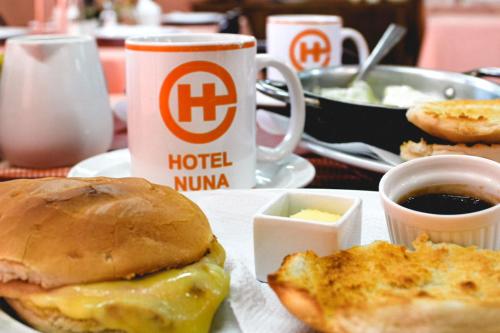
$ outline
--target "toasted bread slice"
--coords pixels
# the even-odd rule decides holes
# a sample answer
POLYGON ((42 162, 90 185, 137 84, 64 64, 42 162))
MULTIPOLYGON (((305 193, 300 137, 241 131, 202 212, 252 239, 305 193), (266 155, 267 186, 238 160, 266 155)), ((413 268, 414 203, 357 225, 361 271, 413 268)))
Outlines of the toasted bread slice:
POLYGON ((286 257, 280 269, 268 277, 270 285, 286 308, 293 314, 316 329, 324 332, 353 333, 391 333, 395 332, 414 333, 460 333, 469 332, 500 333, 500 252, 481 250, 471 247, 466 248, 449 244, 432 244, 424 234, 414 242, 415 251, 380 241, 367 246, 357 247, 321 258, 312 252, 299 253, 286 257))
POLYGON ((463 144, 449 145, 433 144, 429 144, 423 139, 418 142, 408 141, 403 143, 400 147, 400 155, 402 159, 409 160, 425 156, 444 155, 468 155, 477 156, 493 160, 500 163, 500 144, 475 144, 471 146, 463 144))
POLYGON ((424 103, 412 107, 407 111, 406 116, 409 121, 424 131, 436 137, 456 143, 472 143, 476 142, 491 143, 500 143, 500 99, 495 100, 456 100, 424 103))

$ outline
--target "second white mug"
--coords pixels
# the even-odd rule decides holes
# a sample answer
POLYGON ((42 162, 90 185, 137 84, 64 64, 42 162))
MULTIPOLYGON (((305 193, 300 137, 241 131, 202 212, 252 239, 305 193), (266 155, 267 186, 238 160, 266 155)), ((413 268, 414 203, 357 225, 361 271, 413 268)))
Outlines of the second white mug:
MULTIPOLYGON (((274 15, 268 17, 266 27, 267 51, 270 55, 285 62, 299 72, 307 69, 341 65, 342 46, 344 39, 352 39, 357 47, 359 62, 363 63, 368 56, 369 50, 366 41, 360 33, 354 29, 342 27, 342 17, 329 15, 274 15)), ((279 80, 283 78, 277 71, 270 69, 268 73, 268 79, 279 80)))

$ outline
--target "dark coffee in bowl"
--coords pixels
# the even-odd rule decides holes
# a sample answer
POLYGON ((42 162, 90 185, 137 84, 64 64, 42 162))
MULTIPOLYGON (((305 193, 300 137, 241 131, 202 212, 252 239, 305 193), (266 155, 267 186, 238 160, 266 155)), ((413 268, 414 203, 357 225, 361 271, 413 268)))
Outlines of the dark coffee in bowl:
POLYGON ((494 206, 497 202, 491 198, 487 198, 477 195, 477 192, 460 185, 438 185, 417 190, 409 193, 401 198, 398 203, 404 207, 414 210, 431 214, 450 215, 471 213, 483 210, 494 206))

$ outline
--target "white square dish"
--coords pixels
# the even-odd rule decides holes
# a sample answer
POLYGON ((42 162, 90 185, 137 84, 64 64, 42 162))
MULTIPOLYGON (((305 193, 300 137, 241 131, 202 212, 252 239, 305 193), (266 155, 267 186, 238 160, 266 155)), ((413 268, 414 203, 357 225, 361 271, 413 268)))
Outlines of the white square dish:
POLYGON ((304 193, 290 191, 283 194, 265 206, 253 218, 253 231, 255 266, 255 271, 257 279, 263 282, 267 282, 267 275, 277 270, 280 266, 285 256, 295 252, 310 250, 321 256, 329 255, 339 250, 348 248, 360 244, 361 238, 361 199, 352 197, 346 197, 325 193, 304 193), (340 214, 341 218, 335 222, 323 222, 298 219, 288 217, 303 209, 313 209, 340 214))

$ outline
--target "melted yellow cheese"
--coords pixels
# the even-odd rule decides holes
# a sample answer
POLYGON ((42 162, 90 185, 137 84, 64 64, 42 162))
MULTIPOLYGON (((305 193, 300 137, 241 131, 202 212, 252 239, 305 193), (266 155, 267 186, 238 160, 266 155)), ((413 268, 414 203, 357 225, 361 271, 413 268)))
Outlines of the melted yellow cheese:
POLYGON ((180 269, 173 269, 154 274, 138 279, 127 281, 120 281, 63 287, 41 294, 28 295, 22 302, 29 302, 38 307, 56 309, 66 316, 73 319, 93 319, 108 328, 122 330, 130 333, 163 332, 208 332, 214 315, 218 307, 229 292, 229 276, 222 267, 225 259, 224 249, 218 243, 213 242, 209 254, 198 262, 180 269))

